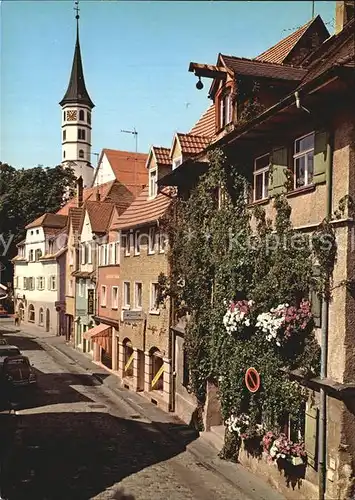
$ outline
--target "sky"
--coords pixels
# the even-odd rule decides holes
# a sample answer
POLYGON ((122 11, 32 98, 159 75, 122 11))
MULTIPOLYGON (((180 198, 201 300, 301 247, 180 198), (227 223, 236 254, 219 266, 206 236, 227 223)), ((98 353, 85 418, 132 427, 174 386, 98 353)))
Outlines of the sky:
MULTIPOLYGON (((207 96, 211 81, 205 79, 203 91, 196 90, 197 77, 187 71, 190 61, 215 64, 219 52, 242 57, 254 57, 311 19, 312 1, 167 1, 80 0, 80 39, 86 85, 95 106, 92 119, 92 152, 96 153, 105 148, 135 151, 135 136, 120 131, 137 129, 138 135, 138 150, 147 153, 151 145, 171 147, 174 132, 188 132, 211 102, 207 96)), ((0 110, 0 161, 26 168, 38 165, 53 166, 61 162, 61 109, 58 103, 64 95, 69 81, 75 42, 75 21, 74 2, 67 0, 48 1, 44 0, 2 0, 1 5, 1 39, 0 62, 1 67, 0 110)), ((321 15, 332 35, 334 28, 335 1, 317 1, 314 12, 321 15)))

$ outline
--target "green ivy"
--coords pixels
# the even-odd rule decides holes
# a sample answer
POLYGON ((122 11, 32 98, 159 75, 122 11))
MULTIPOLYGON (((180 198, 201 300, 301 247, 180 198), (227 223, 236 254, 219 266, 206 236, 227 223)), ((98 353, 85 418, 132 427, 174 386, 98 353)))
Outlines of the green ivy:
MULTIPOLYGON (((220 150, 213 150, 209 156, 210 168, 186 196, 175 199, 164 223, 169 236, 171 276, 160 276, 161 296, 173 296, 176 316, 189 314, 185 337, 185 348, 188 354, 192 390, 203 403, 207 379, 215 381, 219 387, 223 417, 244 412, 250 415, 252 422, 263 420, 276 429, 281 424, 287 412, 295 423, 301 425, 306 394, 300 385, 290 381, 285 371, 300 368, 307 374, 319 374, 320 350, 314 335, 312 322, 287 351, 276 347, 255 331, 247 331, 238 339, 226 333, 222 320, 226 310, 225 301, 246 299, 255 301, 254 317, 282 303, 295 305, 308 296, 310 287, 314 287, 313 268, 315 258, 328 277, 334 258, 334 236, 328 224, 324 223, 314 237, 314 249, 306 235, 294 230, 290 221, 291 209, 285 197, 279 194, 274 200, 276 215, 274 222, 269 221, 260 205, 253 212, 247 206, 245 194, 249 188, 246 178, 240 174, 241 167, 232 163, 220 150), (245 387, 244 376, 247 368, 254 366, 260 374, 262 383, 259 391, 252 395, 245 387), (321 241, 325 233, 330 237, 332 244, 329 250, 324 251, 321 241)), ((318 293, 324 293, 325 280, 317 282, 318 293)))

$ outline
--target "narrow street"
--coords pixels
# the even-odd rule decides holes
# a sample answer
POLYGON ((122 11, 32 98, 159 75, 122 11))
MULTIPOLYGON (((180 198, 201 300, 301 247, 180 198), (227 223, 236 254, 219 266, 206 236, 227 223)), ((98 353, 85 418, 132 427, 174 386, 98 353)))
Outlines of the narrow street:
POLYGON ((38 387, 25 390, 23 396, 12 401, 16 414, 9 416, 3 412, 0 416, 1 450, 2 465, 1 476, 1 496, 8 500, 73 500, 133 498, 137 500, 153 499, 192 500, 234 499, 242 500, 250 498, 197 461, 185 450, 187 442, 177 444, 140 415, 134 414, 131 407, 71 361, 45 344, 25 336, 18 332, 3 332, 9 344, 17 345, 34 365, 38 376, 38 387))

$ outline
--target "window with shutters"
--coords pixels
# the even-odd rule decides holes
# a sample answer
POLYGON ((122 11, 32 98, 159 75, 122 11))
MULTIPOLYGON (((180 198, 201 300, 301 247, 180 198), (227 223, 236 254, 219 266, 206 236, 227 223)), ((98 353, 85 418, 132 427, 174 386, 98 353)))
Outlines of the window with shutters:
POLYGON ((56 276, 54 275, 53 274, 50 278, 50 289, 51 291, 55 291, 56 289, 56 276))
POLYGON ((314 406, 309 402, 306 403, 305 426, 305 449, 307 453, 307 464, 316 470, 317 470, 317 457, 318 443, 319 413, 318 408, 314 406))
POLYGON ((294 189, 309 185, 313 183, 314 161, 314 153, 315 135, 313 131, 312 133, 297 139, 294 144, 294 153, 293 157, 294 161, 293 169, 294 181, 294 189))
POLYGON ((44 290, 45 286, 45 278, 43 277, 38 277, 37 280, 37 286, 38 290, 44 290))
POLYGON ((267 199, 268 197, 269 173, 270 156, 271 155, 267 154, 262 156, 255 159, 254 164, 254 172, 253 195, 253 201, 257 201, 267 199))

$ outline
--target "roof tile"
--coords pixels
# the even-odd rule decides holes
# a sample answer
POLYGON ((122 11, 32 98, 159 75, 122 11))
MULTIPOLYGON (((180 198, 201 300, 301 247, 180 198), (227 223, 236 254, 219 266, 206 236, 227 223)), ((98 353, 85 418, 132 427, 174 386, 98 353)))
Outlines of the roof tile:
POLYGON ((118 181, 123 184, 136 196, 148 182, 148 173, 145 167, 148 155, 145 153, 137 153, 125 151, 109 149, 102 149, 102 155, 105 154, 118 181))
POLYGON ((276 63, 270 63, 262 61, 258 61, 244 58, 220 54, 227 67, 235 73, 242 75, 255 76, 278 79, 300 81, 304 76, 307 70, 287 65, 276 63))
POLYGON ((89 201, 85 203, 85 208, 88 213, 91 225, 92 231, 96 233, 102 233, 106 231, 108 227, 113 209, 114 209, 114 203, 109 202, 93 201, 89 201))
POLYGON ((169 188, 163 189, 163 192, 158 194, 155 198, 151 199, 148 198, 148 186, 141 193, 118 219, 114 225, 113 223, 111 229, 125 229, 153 222, 155 222, 163 216, 171 202, 171 198, 167 196, 170 192, 169 188))
POLYGON ((35 228, 36 227, 57 228, 61 229, 66 226, 67 220, 67 216, 65 215, 56 213, 56 214, 49 213, 45 213, 26 226, 25 225, 25 229, 35 228))
POLYGON ((201 136, 192 134, 177 133, 177 136, 180 143, 182 154, 197 154, 204 150, 211 142, 211 138, 205 136, 201 136))
POLYGON ((200 136, 211 137, 215 136, 215 105, 211 104, 208 109, 204 112, 197 122, 190 131, 189 134, 195 134, 200 136))
POLYGON ((163 165, 171 165, 170 150, 169 148, 153 146, 152 147, 156 160, 157 163, 163 165))

